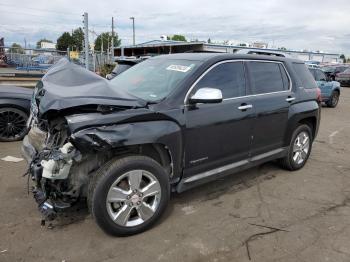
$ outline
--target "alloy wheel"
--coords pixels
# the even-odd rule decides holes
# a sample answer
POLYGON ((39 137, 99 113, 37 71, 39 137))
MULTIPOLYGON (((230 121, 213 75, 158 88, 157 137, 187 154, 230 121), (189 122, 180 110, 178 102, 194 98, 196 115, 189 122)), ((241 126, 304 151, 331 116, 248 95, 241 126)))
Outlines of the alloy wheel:
POLYGON ((293 149, 293 160, 297 165, 301 165, 307 158, 310 148, 310 138, 307 132, 303 131, 304 132, 299 133, 294 142, 293 149))
POLYGON ((119 177, 111 186, 107 195, 106 202, 108 214, 113 221, 120 226, 131 227, 139 225, 151 218, 159 206, 161 195, 161 187, 159 182, 155 176, 149 172, 144 170, 132 170, 119 177))
POLYGON ((3 108, 5 109, 0 109, 0 139, 3 140, 13 140, 20 139, 25 133, 27 129, 26 126, 27 117, 25 113, 19 110, 10 108, 3 108))

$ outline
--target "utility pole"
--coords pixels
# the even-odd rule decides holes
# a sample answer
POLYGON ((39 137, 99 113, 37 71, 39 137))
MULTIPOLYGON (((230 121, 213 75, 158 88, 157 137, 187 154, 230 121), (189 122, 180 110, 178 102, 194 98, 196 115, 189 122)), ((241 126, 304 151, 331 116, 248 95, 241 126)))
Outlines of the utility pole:
POLYGON ((114 17, 112 17, 112 36, 111 43, 112 57, 114 57, 114 17))
POLYGON ((88 14, 86 11, 83 16, 84 18, 84 40, 85 58, 85 68, 89 70, 89 41, 88 34, 89 36, 88 25, 88 14))
POLYGON ((132 19, 133 33, 133 44, 135 47, 135 17, 130 17, 131 21, 132 19))

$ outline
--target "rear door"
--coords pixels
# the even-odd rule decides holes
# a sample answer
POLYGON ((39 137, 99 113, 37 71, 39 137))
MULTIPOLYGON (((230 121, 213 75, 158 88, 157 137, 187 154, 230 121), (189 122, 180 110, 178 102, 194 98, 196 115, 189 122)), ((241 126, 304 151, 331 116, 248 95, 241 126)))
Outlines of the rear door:
POLYGON ((256 114, 256 119, 254 124, 252 145, 251 152, 252 157, 283 147, 283 141, 287 126, 289 107, 295 98, 293 92, 291 92, 291 81, 282 62, 248 61, 247 65, 250 82, 250 95, 254 97, 253 104, 256 114))

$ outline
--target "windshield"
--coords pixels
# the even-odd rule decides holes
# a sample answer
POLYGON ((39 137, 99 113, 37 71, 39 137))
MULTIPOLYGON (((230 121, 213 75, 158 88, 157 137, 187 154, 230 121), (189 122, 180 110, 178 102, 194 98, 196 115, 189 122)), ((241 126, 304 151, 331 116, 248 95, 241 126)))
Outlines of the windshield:
POLYGON ((110 82, 112 87, 128 92, 128 93, 144 100, 154 102, 162 99, 172 92, 177 87, 179 83, 192 74, 193 70, 202 62, 200 61, 185 60, 175 59, 157 58, 155 59, 150 59, 136 65, 125 71, 115 78, 110 82))

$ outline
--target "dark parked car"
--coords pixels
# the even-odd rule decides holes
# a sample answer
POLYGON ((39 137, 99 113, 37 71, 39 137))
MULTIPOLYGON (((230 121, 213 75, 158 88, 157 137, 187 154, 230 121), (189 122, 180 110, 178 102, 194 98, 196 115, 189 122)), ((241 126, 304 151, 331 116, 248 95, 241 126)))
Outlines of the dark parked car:
POLYGON ((335 78, 337 80, 335 81, 341 82, 339 83, 343 86, 350 86, 350 68, 342 72, 337 74, 335 78))
POLYGON ((30 102, 33 91, 32 89, 14 86, 0 86, 0 141, 4 142, 20 140, 26 135, 27 131, 26 123, 28 119, 30 110, 30 102))
POLYGON ((347 69, 349 69, 349 67, 347 66, 329 66, 327 67, 323 67, 322 70, 326 75, 326 76, 330 78, 330 80, 334 81, 337 74, 343 72, 347 69))
POLYGON ((298 170, 304 166, 310 154, 318 129, 320 117, 320 92, 311 74, 303 62, 287 58, 256 55, 242 55, 190 53, 154 57, 134 66, 110 81, 102 78, 78 66, 61 61, 46 74, 36 88, 32 107, 33 117, 30 131, 23 141, 23 154, 29 164, 29 174, 35 182, 34 195, 41 211, 47 219, 51 219, 81 199, 87 198, 88 206, 98 225, 109 234, 122 236, 134 234, 147 230, 159 219, 168 204, 171 191, 181 192, 206 182, 276 159, 288 170, 298 170))
POLYGON ((321 91, 322 101, 323 102, 329 107, 335 108, 337 106, 339 99, 341 86, 340 88, 340 83, 336 81, 332 81, 328 78, 327 78, 325 74, 322 70, 313 68, 309 68, 309 69, 313 76, 317 84, 321 91))
POLYGON ((116 60, 117 64, 116 65, 110 74, 107 74, 106 77, 109 80, 113 79, 115 77, 133 66, 141 62, 146 59, 141 58, 129 59, 124 58, 126 59, 118 59, 116 60))

